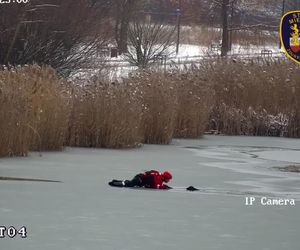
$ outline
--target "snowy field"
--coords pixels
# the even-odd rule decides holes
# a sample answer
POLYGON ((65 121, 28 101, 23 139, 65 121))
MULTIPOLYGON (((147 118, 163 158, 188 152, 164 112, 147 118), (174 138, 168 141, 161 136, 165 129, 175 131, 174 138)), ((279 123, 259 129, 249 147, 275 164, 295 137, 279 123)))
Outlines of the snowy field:
MULTIPOLYGON (((123 56, 119 56, 116 58, 104 57, 106 58, 94 56, 96 57, 92 59, 94 67, 87 69, 87 68, 78 70, 71 75, 70 79, 88 79, 95 75, 106 76, 110 81, 119 80, 123 77, 128 77, 130 73, 134 72, 139 68, 131 65, 123 56)), ((187 44, 180 44, 179 53, 176 57, 176 46, 170 46, 168 53, 168 58, 166 62, 160 61, 152 66, 155 69, 159 69, 164 70, 164 66, 167 69, 171 69, 175 67, 183 69, 192 65, 196 65, 204 58, 220 55, 220 51, 211 51, 209 47, 187 44)), ((253 45, 245 46, 237 44, 233 44, 232 49, 228 54, 229 56, 241 58, 246 58, 248 57, 253 58, 262 57, 261 53, 264 49, 272 52, 274 57, 282 57, 281 51, 278 47, 278 45, 258 46, 253 45)))
POLYGON ((0 176, 45 179, 63 181, 58 183, 23 181, 0 181, 0 226, 20 228, 26 226, 27 238, 17 237, 0 239, 0 249, 7 250, 151 250, 283 250, 299 249, 300 212, 300 174, 283 172, 272 168, 296 163, 300 164, 300 140, 280 138, 250 137, 207 136, 199 140, 175 140, 169 146, 147 145, 137 149, 121 150, 68 148, 64 151, 39 154, 33 153, 27 158, 0 159, 0 176), (106 184, 113 178, 130 178, 136 173, 149 169, 170 170, 174 177, 170 184, 175 189, 167 191, 114 188, 106 184), (259 202, 261 197, 294 199, 296 205, 276 206, 265 206, 259 202), (191 185, 201 189, 197 192, 186 192, 184 188, 191 185), (252 205, 245 206, 247 197, 254 197, 257 201, 252 205))

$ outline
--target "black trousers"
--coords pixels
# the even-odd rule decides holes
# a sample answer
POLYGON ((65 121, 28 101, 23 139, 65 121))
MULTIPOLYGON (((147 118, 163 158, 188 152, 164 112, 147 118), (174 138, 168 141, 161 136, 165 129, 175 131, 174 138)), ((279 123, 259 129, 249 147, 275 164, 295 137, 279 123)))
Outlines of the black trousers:
POLYGON ((142 178, 143 174, 138 174, 131 180, 124 180, 126 181, 119 180, 115 180, 115 179, 110 182, 109 181, 109 185, 117 187, 142 187, 144 184, 142 180, 142 178))
POLYGON ((139 174, 137 175, 131 180, 125 180, 125 187, 137 187, 135 186, 141 187, 143 186, 142 177, 141 179, 142 175, 143 174, 139 174))

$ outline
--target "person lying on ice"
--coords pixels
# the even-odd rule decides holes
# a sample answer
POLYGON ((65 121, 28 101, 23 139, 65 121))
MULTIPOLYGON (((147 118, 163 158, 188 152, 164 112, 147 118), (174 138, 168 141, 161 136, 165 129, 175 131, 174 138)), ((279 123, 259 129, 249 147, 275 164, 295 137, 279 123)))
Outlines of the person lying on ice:
POLYGON ((141 187, 155 189, 170 189, 172 188, 167 185, 163 183, 168 183, 172 178, 172 174, 167 171, 161 173, 155 170, 151 170, 143 173, 138 174, 131 180, 123 180, 125 181, 119 180, 112 180, 109 184, 109 185, 117 187, 141 187))

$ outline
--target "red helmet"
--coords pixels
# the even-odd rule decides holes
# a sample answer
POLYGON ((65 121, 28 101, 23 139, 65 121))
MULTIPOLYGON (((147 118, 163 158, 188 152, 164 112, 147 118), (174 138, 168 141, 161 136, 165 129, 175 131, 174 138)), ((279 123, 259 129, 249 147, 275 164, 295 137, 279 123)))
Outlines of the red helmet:
POLYGON ((166 181, 170 181, 168 180, 172 179, 172 176, 170 172, 166 171, 162 173, 163 179, 166 181))

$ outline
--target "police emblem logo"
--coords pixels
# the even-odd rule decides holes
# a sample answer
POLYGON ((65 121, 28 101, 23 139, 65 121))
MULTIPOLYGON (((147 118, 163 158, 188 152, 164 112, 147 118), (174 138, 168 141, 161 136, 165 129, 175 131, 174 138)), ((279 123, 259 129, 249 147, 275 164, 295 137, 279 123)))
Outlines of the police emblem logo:
POLYGON ((288 58, 289 58, 299 64, 300 64, 300 10, 296 10, 298 11, 292 11, 287 13, 281 18, 280 31, 280 36, 282 48, 283 48, 288 58))

